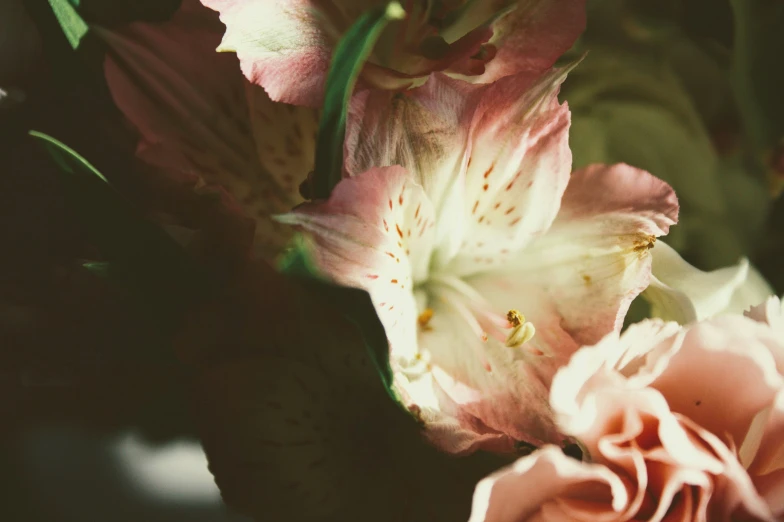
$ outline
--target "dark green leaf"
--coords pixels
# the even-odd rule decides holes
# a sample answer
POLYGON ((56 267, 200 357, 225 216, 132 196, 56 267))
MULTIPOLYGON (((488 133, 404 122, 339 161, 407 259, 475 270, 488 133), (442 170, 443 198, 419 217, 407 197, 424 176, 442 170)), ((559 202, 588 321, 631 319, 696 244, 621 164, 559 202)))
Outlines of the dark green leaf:
POLYGON ((302 280, 303 284, 328 302, 347 320, 355 326, 361 334, 369 357, 379 374, 387 390, 394 400, 398 399, 391 393, 392 385, 392 373, 389 363, 388 343, 384 327, 380 322, 368 294, 360 290, 336 286, 320 280, 316 270, 310 259, 302 239, 295 239, 291 250, 287 253, 279 267, 281 271, 291 276, 302 280))
MULTIPOLYGON (((204 317, 194 317, 188 345, 202 344, 203 363, 198 366, 194 389, 203 445, 226 504, 259 520, 413 522, 448 522, 468 519, 473 488, 479 479, 505 462, 497 456, 478 454, 461 459, 444 454, 424 440, 421 426, 390 400, 363 345, 369 338, 338 311, 352 299, 373 313, 366 293, 339 288, 335 294, 296 278, 283 276, 265 266, 239 282, 236 297, 204 312, 204 317)), ((377 319, 371 319, 380 341, 386 342, 377 319)))
POLYGON ((64 172, 63 185, 65 193, 83 227, 108 263, 90 264, 86 267, 94 273, 110 276, 142 298, 144 304, 164 322, 190 302, 207 294, 213 287, 208 276, 178 244, 156 225, 142 218, 128 202, 108 184, 106 178, 76 152, 50 136, 33 131, 30 135, 41 141, 47 150, 64 172))
POLYGON ((340 180, 343 166, 343 145, 345 138, 346 117, 349 101, 359 74, 380 33, 389 21, 402 18, 405 14, 401 6, 395 1, 384 6, 368 11, 359 18, 340 41, 335 50, 326 83, 325 100, 319 128, 312 192, 313 197, 320 199, 328 198, 332 189, 340 180))
POLYGON ((784 75, 779 65, 784 44, 784 2, 776 0, 731 0, 735 18, 735 32, 733 74, 733 84, 746 127, 754 145, 764 150, 768 150, 777 144, 784 135, 784 75))

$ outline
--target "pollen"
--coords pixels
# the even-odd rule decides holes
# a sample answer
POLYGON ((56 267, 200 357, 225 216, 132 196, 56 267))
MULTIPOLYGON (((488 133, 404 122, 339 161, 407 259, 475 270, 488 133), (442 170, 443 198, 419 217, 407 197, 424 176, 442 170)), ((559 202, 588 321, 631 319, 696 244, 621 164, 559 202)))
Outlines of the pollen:
POLYGON ((642 253, 646 252, 654 246, 656 239, 655 235, 648 235, 639 239, 634 242, 633 250, 638 253, 642 253))
POLYGON ((519 326, 525 322, 525 318, 522 313, 515 309, 510 309, 506 315, 507 319, 510 324, 515 327, 519 326))
POLYGON ((432 308, 426 308, 418 317, 418 324, 425 330, 431 329, 429 324, 433 316, 434 312, 432 308))

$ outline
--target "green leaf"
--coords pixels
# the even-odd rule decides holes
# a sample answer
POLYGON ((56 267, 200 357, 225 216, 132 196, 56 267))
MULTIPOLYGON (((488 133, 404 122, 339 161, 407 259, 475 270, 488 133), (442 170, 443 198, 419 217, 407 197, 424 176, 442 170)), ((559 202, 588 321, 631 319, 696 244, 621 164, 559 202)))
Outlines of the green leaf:
MULTIPOLYGON (((49 3, 69 43, 74 50, 78 47, 82 39, 89 32, 89 27, 74 7, 73 3, 66 0, 49 0, 49 3)), ((78 1, 74 2, 78 5, 78 1)))
POLYGON ((117 281, 141 298, 144 305, 164 323, 168 321, 194 299, 200 298, 212 291, 214 284, 209 277, 177 243, 156 225, 142 218, 123 197, 111 187, 104 176, 76 152, 52 137, 32 130, 30 135, 40 141, 66 175, 63 179, 64 191, 79 220, 108 263, 90 263, 85 267, 90 271, 117 281))
POLYGON ((336 286, 321 279, 310 258, 304 238, 297 236, 292 242, 292 247, 279 265, 280 271, 300 281, 304 286, 324 299, 360 332, 368 355, 382 380, 389 395, 397 402, 398 398, 392 391, 392 372, 389 362, 388 342, 384 328, 379 319, 367 292, 361 290, 336 286))
POLYGON ((781 29, 784 24, 784 3, 773 0, 731 0, 735 18, 735 36, 734 40, 732 81, 747 131, 755 145, 760 149, 766 150, 775 146, 784 136, 784 75, 779 65, 784 44, 784 34, 781 29))
MULTIPOLYGON (((448 456, 426 442, 420 425, 391 401, 377 375, 358 328, 338 312, 346 292, 359 295, 359 290, 340 289, 337 293, 324 292, 323 288, 259 265, 259 271, 239 283, 236 301, 225 302, 193 320, 193 340, 207 346, 194 380, 195 413, 211 469, 227 505, 258 520, 413 522, 449 522, 468 519, 472 493, 478 479, 507 462, 493 455, 477 454, 463 458, 448 456)), ((357 301, 372 312, 366 293, 357 301)))
POLYGON ((313 197, 320 199, 328 198, 333 187, 340 181, 343 163, 343 150, 348 104, 359 74, 377 39, 388 22, 405 17, 405 12, 396 1, 364 13, 347 32, 337 45, 327 77, 324 107, 320 121, 313 179, 313 197))

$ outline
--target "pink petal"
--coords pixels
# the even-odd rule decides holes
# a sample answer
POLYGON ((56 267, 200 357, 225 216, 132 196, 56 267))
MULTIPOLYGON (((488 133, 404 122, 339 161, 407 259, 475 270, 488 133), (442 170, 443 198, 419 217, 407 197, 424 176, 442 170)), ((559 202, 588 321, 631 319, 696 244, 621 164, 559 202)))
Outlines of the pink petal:
POLYGON ((417 308, 413 295, 414 285, 426 276, 433 243, 434 212, 422 188, 413 181, 402 167, 385 167, 373 169, 354 178, 345 179, 337 185, 328 201, 303 204, 291 213, 279 218, 282 222, 296 226, 313 237, 315 262, 323 273, 339 284, 368 290, 394 350, 400 350, 400 356, 414 357, 418 353, 416 340, 417 308))
POLYGON ((628 501, 628 490, 623 481, 609 469, 600 465, 583 463, 566 456, 556 446, 546 446, 529 456, 521 458, 512 465, 502 469, 479 482, 475 490, 472 511, 469 522, 502 522, 535 520, 540 521, 558 520, 601 521, 626 520, 620 516, 628 501))
POLYGON ((456 180, 463 165, 467 138, 477 99, 484 89, 450 79, 442 75, 434 75, 422 87, 399 96, 385 92, 367 91, 357 93, 352 100, 348 117, 345 147, 345 170, 348 175, 354 176, 378 166, 401 165, 423 186, 434 205, 438 207, 450 185, 456 180))
POLYGON ((498 49, 497 55, 486 65, 486 72, 472 81, 484 83, 491 83, 502 77, 523 72, 541 72, 552 66, 558 58, 571 48, 577 38, 584 30, 586 21, 584 0, 536 0, 534 1, 517 2, 516 8, 493 25, 494 35, 490 42, 498 49))
MULTIPOLYGON (((625 165, 607 166, 595 165, 574 173, 564 194, 559 215, 548 232, 534 241, 510 262, 508 270, 521 285, 537 286, 546 294, 556 314, 562 317, 562 327, 581 344, 593 344, 610 331, 620 327, 629 304, 647 285, 650 275, 650 255, 648 251, 656 237, 666 233, 677 218, 678 205, 674 193, 669 185, 645 172, 625 165)), ((536 312, 523 310, 524 315, 536 312)))
POLYGON ((524 75, 506 78, 485 89, 472 118, 468 152, 469 157, 465 174, 465 194, 462 202, 465 225, 465 236, 458 255, 449 266, 450 271, 463 275, 489 270, 505 263, 515 251, 522 248, 551 225, 558 211, 560 201, 567 184, 571 167, 571 155, 568 145, 569 112, 567 106, 557 103, 558 88, 565 77, 565 71, 555 70, 539 77, 524 75))
POLYGON ((650 520, 660 520, 676 506, 688 521, 682 496, 675 496, 685 485, 700 492, 689 508, 698 516, 721 519, 744 512, 762 520, 773 520, 766 498, 780 487, 776 470, 784 465, 781 435, 784 420, 781 389, 784 383, 768 348, 770 332, 765 327, 740 316, 726 316, 679 331, 677 326, 651 320, 631 327, 619 338, 611 334, 595 346, 581 348, 552 381, 551 401, 564 431, 579 438, 595 461, 636 478, 635 483, 658 501, 656 514, 650 520), (639 457, 645 458, 641 469, 639 457))
POLYGON ((741 316, 729 316, 698 324, 689 329, 678 352, 670 358, 666 367, 650 384, 666 396, 672 410, 687 417, 721 438, 728 444, 740 445, 745 439, 756 413, 771 405, 778 389, 784 386, 784 379, 776 370, 776 365, 766 345, 758 339, 766 334, 762 326, 741 316))
POLYGON ((270 258, 278 253, 289 237, 291 231, 271 221, 269 216, 289 209, 300 201, 298 186, 312 166, 314 135, 316 124, 314 111, 273 104, 260 88, 249 86, 236 69, 236 58, 213 52, 223 29, 212 12, 191 0, 187 0, 171 20, 163 24, 135 23, 115 31, 97 30, 112 49, 105 62, 107 80, 116 103, 138 130, 141 137, 139 156, 174 179, 196 179, 223 187, 239 202, 244 212, 258 221, 256 238, 257 250, 270 258))
POLYGON ((262 86, 274 101, 317 107, 323 98, 324 83, 330 60, 332 45, 320 28, 321 20, 312 0, 202 0, 203 5, 220 12, 220 18, 227 28, 218 51, 236 51, 244 74, 252 83, 262 86))
POLYGON ((567 137, 569 114, 566 106, 558 104, 556 96, 565 71, 556 70, 544 75, 522 75, 506 78, 489 86, 473 86, 436 74, 421 88, 393 99, 386 93, 361 93, 355 97, 349 117, 346 146, 346 169, 348 174, 356 174, 375 165, 403 164, 424 187, 435 208, 440 209, 437 236, 441 249, 438 266, 454 263, 448 270, 463 274, 490 269, 551 224, 568 179, 571 161, 567 137))
POLYGON ((482 340, 468 326, 464 319, 456 313, 452 304, 435 301, 430 304, 434 312, 427 329, 420 332, 419 347, 430 354, 439 408, 443 414, 454 418, 463 429, 475 434, 470 445, 458 446, 447 432, 431 431, 430 438, 445 451, 465 452, 479 448, 512 453, 517 440, 538 446, 547 443, 561 444, 566 438, 557 428, 552 410, 548 402, 548 388, 534 367, 518 357, 518 353, 493 337, 482 340))
POLYGON ((473 276, 469 282, 499 310, 519 309, 538 330, 530 345, 553 356, 536 361, 536 372, 546 384, 581 344, 595 343, 608 333, 619 328, 630 302, 646 286, 650 271, 650 260, 647 250, 651 238, 666 232, 678 212, 674 194, 669 186, 645 172, 621 165, 614 167, 594 167, 574 173, 563 199, 562 209, 550 230, 533 241, 492 274, 473 276), (613 192, 616 186, 626 187, 624 194, 613 192))

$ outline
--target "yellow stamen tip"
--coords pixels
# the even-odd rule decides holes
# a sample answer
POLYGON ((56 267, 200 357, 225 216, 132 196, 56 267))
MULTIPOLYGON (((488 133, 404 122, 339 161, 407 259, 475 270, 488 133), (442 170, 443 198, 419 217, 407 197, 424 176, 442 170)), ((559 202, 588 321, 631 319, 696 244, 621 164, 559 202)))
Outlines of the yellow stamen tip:
POLYGON ((418 317, 418 321, 419 325, 423 327, 427 327, 434 314, 433 308, 426 308, 418 317))
POLYGON ((525 323, 525 319, 524 315, 515 309, 510 309, 507 313, 506 317, 510 324, 516 327, 521 325, 521 324, 525 323))

